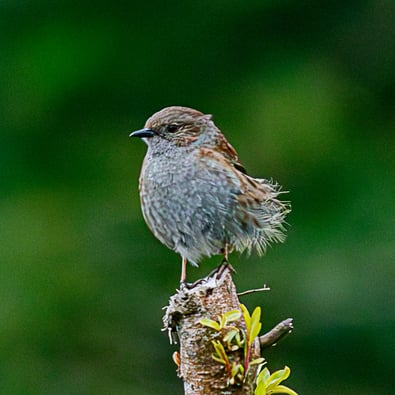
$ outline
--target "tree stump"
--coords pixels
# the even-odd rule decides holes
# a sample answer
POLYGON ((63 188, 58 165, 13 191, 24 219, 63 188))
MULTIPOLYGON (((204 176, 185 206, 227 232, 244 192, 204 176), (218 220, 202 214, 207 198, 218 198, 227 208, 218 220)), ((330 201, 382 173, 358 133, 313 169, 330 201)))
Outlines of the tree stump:
MULTIPOLYGON (((253 394, 255 386, 255 382, 258 371, 258 365, 249 366, 248 373, 242 383, 234 384, 229 383, 229 374, 223 365, 213 359, 214 347, 212 342, 219 335, 212 328, 205 326, 200 323, 201 318, 209 318, 216 321, 223 314, 232 310, 240 310, 240 304, 234 283, 231 274, 231 266, 222 264, 219 269, 215 271, 208 276, 189 287, 184 287, 171 297, 163 318, 164 330, 168 331, 171 343, 179 343, 180 350, 174 359, 178 365, 178 376, 183 379, 185 395, 197 395, 208 394, 212 395, 253 394)), ((251 347, 251 360, 260 357, 260 339, 265 342, 265 347, 274 343, 292 328, 292 320, 288 318, 269 332, 270 336, 256 337, 251 347)), ((243 348, 232 353, 232 360, 243 364, 244 356, 243 348)), ((242 314, 240 319, 233 323, 236 327, 245 329, 245 323, 242 314)))

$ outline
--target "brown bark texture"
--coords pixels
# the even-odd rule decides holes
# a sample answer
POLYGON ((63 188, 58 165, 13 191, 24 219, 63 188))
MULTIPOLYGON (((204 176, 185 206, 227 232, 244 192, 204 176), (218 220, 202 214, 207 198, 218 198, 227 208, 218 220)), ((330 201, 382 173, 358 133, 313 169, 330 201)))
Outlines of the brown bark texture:
MULTIPOLYGON (((171 342, 178 342, 180 347, 179 358, 178 374, 183 379, 185 395, 199 395, 208 394, 212 395, 253 394, 258 365, 252 365, 243 384, 229 384, 229 375, 224 366, 213 359, 214 347, 211 341, 218 339, 219 333, 207 326, 203 326, 199 321, 203 318, 209 318, 215 320, 223 314, 232 310, 240 310, 238 297, 229 266, 222 270, 216 271, 192 287, 179 290, 176 294, 171 297, 164 318, 164 328, 168 330, 171 342)), ((260 357, 260 344, 258 336, 252 347, 251 359, 260 357)), ((243 350, 240 349, 232 353, 232 360, 243 363, 243 350)), ((242 317, 234 323, 238 328, 246 328, 242 317)))

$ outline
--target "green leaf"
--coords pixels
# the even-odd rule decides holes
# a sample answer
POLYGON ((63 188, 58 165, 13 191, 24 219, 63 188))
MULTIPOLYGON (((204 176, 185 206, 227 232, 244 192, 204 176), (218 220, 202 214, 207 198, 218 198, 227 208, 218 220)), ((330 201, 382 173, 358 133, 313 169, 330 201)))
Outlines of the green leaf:
POLYGON ((214 354, 212 354, 212 357, 215 361, 220 363, 226 365, 226 361, 223 359, 219 357, 214 354))
POLYGON ((241 367, 243 367, 239 364, 235 364, 235 362, 232 367, 231 372, 232 377, 235 377, 238 373, 239 372, 241 367))
POLYGON ((242 346, 245 340, 245 335, 244 331, 241 331, 241 333, 243 337, 243 339, 241 339, 240 334, 240 332, 237 333, 235 337, 236 343, 239 347, 243 347, 242 346))
POLYGON ((255 339, 258 335, 261 329, 262 325, 259 321, 258 323, 253 323, 251 326, 251 332, 249 336, 249 344, 252 345, 255 339))
POLYGON ((234 328, 234 329, 229 330, 225 335, 222 340, 226 345, 229 350, 234 351, 240 348, 241 347, 238 340, 237 339, 237 335, 239 340, 240 340, 240 337, 238 328, 234 328), (236 343, 233 342, 233 341, 236 337, 236 343))
POLYGON ((260 357, 261 358, 257 358, 249 362, 249 366, 263 363, 265 360, 264 358, 260 357))
POLYGON ((281 394, 294 395, 298 395, 297 393, 288 387, 282 385, 278 385, 277 387, 269 392, 271 394, 281 394))
POLYGON ((210 327, 215 330, 219 331, 220 330, 220 326, 217 322, 212 320, 208 318, 203 318, 199 321, 201 325, 205 326, 210 327))
POLYGON ((247 333, 250 333, 251 321, 251 317, 245 305, 241 304, 238 306, 240 306, 243 316, 245 322, 246 328, 247 333))
POLYGON ((231 342, 233 339, 238 333, 238 329, 236 328, 234 329, 229 330, 223 338, 223 341, 226 342, 231 342))
POLYGON ((264 368, 262 372, 259 374, 262 375, 262 381, 263 379, 266 383, 270 377, 270 372, 268 368, 264 368))
POLYGON ((279 384, 284 380, 289 377, 290 373, 289 367, 285 366, 285 368, 277 371, 271 374, 267 368, 263 369, 259 374, 257 380, 257 387, 253 395, 267 395, 276 394, 297 395, 297 393, 288 387, 279 384))
POLYGON ((254 310, 252 315, 251 318, 252 321, 256 321, 258 322, 260 321, 261 313, 261 309, 258 305, 254 310))
POLYGON ((241 311, 239 310, 231 310, 231 311, 224 313, 223 316, 225 319, 225 325, 230 322, 232 322, 238 320, 241 316, 241 311))
POLYGON ((260 307, 256 307, 251 317, 251 323, 249 335, 249 344, 251 345, 256 337, 259 333, 261 329, 262 324, 260 322, 261 311, 260 307))
POLYGON ((266 395, 266 384, 270 377, 270 373, 268 368, 264 368, 259 374, 256 381, 257 385, 254 395, 266 395))
POLYGON ((224 348, 222 344, 218 341, 212 341, 212 343, 214 346, 216 353, 220 359, 221 359, 225 361, 225 363, 229 363, 228 357, 224 348))
POLYGON ((290 373, 290 370, 286 365, 285 368, 277 371, 273 373, 267 381, 267 385, 268 389, 270 389, 274 388, 289 377, 290 373))
POLYGON ((265 382, 264 381, 260 381, 257 385, 257 386, 254 392, 254 395, 267 395, 265 382))
MULTIPOLYGON (((257 383, 266 383, 270 377, 270 373, 268 369, 269 368, 264 368, 259 374, 257 379, 257 383)), ((265 387, 266 389, 266 386, 265 387)))
POLYGON ((226 319, 224 315, 220 316, 219 317, 220 329, 224 328, 226 324, 226 319))

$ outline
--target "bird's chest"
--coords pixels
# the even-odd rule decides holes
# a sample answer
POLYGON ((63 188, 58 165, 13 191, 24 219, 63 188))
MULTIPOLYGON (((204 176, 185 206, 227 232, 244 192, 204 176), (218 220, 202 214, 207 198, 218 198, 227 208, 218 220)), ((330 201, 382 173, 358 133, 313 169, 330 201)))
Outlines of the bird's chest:
POLYGON ((180 212, 186 209, 193 209, 198 204, 199 186, 199 172, 196 166, 192 166, 191 160, 183 158, 157 158, 147 158, 144 163, 143 170, 140 177, 140 195, 144 205, 149 205, 151 210, 165 212, 170 215, 176 211, 180 212))

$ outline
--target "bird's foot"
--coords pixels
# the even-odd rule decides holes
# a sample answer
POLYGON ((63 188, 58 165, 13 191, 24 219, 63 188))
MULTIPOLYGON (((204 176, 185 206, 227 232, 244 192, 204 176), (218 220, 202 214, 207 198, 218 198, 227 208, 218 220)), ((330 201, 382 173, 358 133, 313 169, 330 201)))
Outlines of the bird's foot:
POLYGON ((224 273, 228 270, 232 273, 236 273, 236 271, 226 258, 224 258, 221 263, 220 265, 210 272, 210 274, 205 278, 213 278, 217 279, 221 278, 224 273))
POLYGON ((185 281, 180 281, 180 291, 186 290, 187 289, 191 289, 192 285, 192 284, 185 281))
POLYGON ((190 290, 196 287, 197 286, 202 284, 206 282, 206 278, 201 279, 194 281, 196 282, 190 283, 189 283, 185 281, 181 281, 180 284, 180 291, 189 290, 190 290))
POLYGON ((229 270, 232 273, 237 273, 236 271, 227 259, 227 258, 224 257, 219 267, 218 268, 218 272, 217 276, 219 277, 223 274, 225 270, 229 270))
POLYGON ((192 283, 189 283, 185 280, 181 280, 180 283, 180 291, 189 290, 193 289, 194 288, 207 282, 210 278, 218 279, 222 277, 224 273, 228 270, 232 273, 237 273, 236 271, 226 258, 225 259, 225 256, 220 265, 213 270, 205 277, 201 279, 199 279, 192 283))

